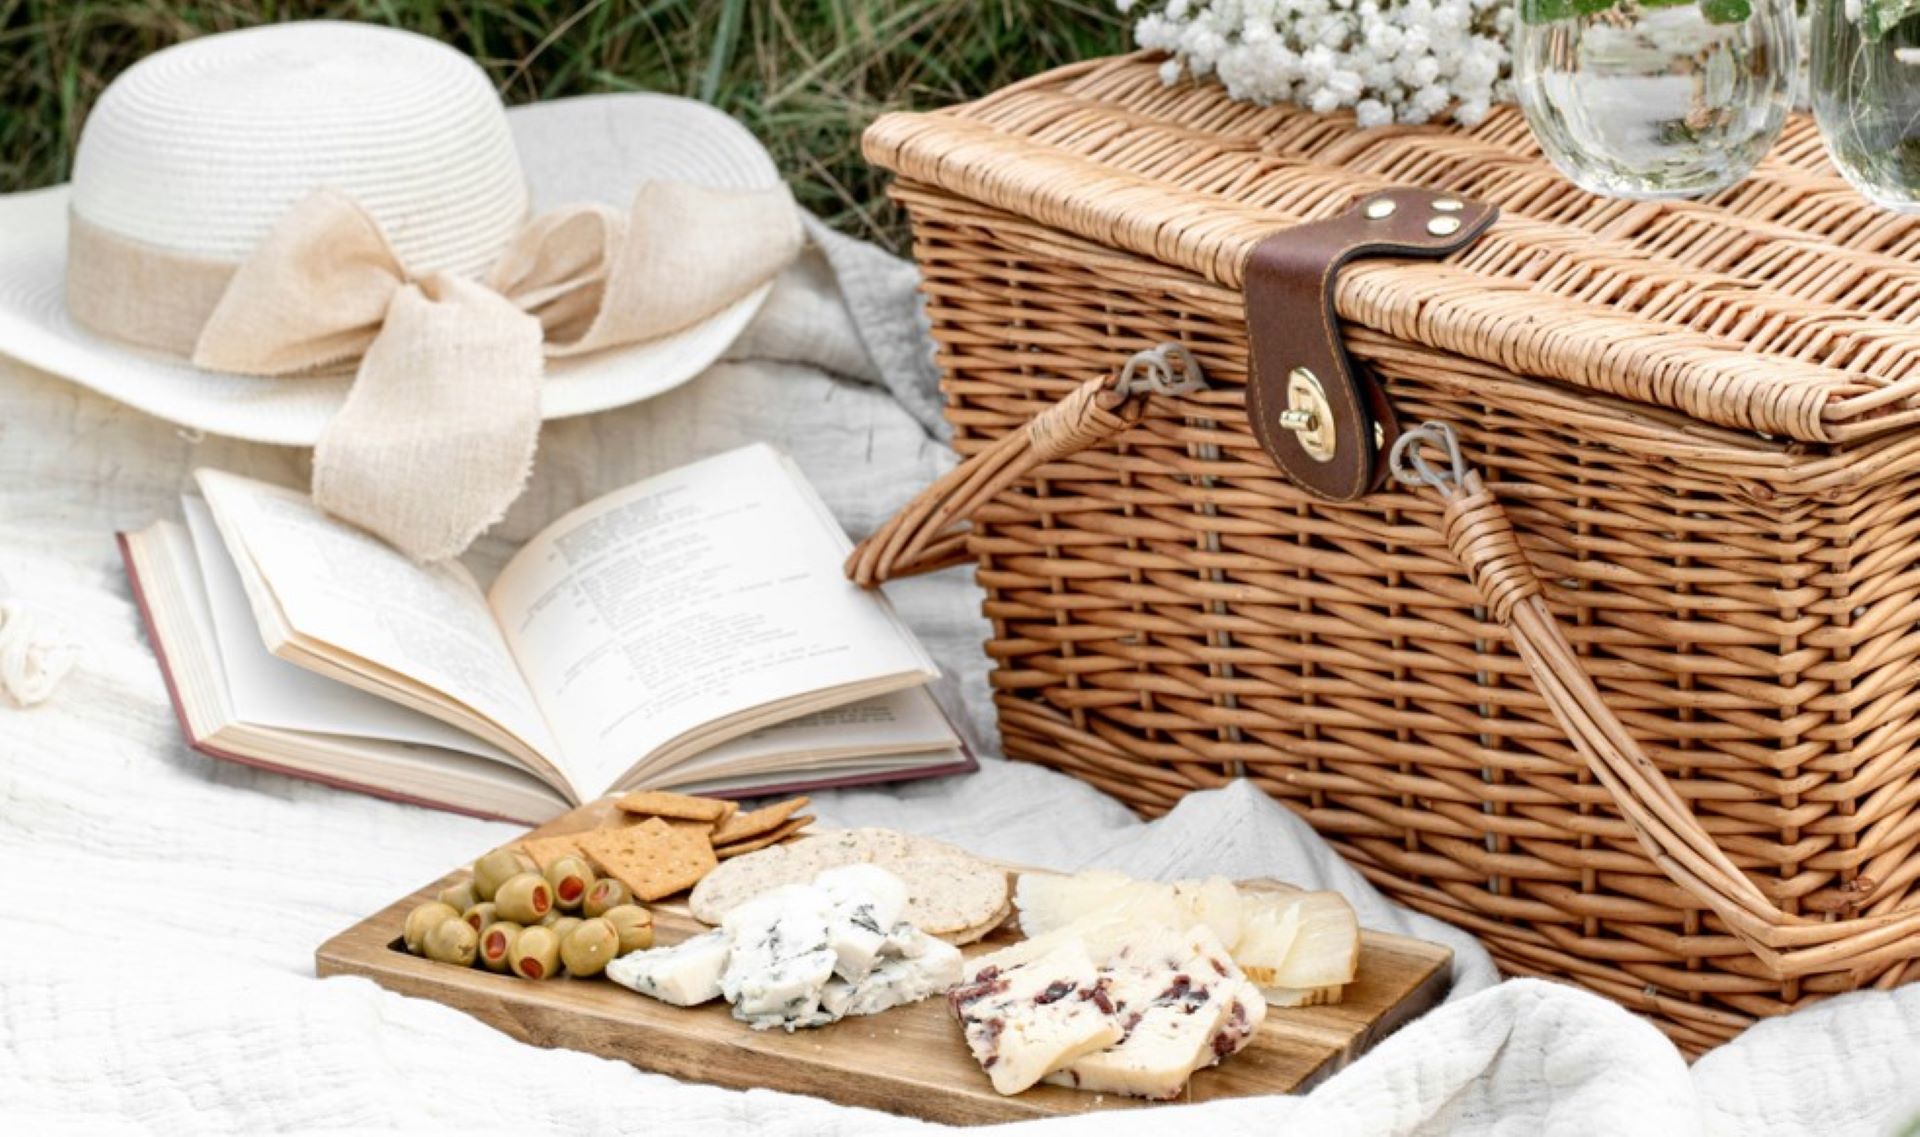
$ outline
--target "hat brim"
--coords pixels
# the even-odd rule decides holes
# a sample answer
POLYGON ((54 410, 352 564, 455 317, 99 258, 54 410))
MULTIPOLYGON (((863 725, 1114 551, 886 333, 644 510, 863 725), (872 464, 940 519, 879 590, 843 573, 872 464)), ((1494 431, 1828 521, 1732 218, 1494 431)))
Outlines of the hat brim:
MULTIPOLYGON (((68 315, 64 295, 69 187, 0 196, 0 354, 63 377, 167 421, 212 434, 274 444, 312 446, 346 398, 351 375, 272 378, 213 373, 107 341, 76 325, 68 315)), ((574 98, 507 110, 536 212, 590 200, 625 209, 638 185, 649 180, 679 181, 722 189, 751 190, 779 185, 779 171, 760 143, 733 119, 703 103, 666 95, 628 94, 574 98)), ((713 364, 744 330, 772 290, 770 283, 689 329, 641 344, 549 363, 541 394, 542 419, 564 418, 638 402, 683 384, 713 364)))

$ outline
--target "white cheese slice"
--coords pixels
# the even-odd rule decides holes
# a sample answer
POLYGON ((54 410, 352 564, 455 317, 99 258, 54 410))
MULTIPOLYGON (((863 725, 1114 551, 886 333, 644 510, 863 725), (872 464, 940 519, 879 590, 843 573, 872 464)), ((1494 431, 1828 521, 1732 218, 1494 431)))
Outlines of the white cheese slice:
POLYGON ((1265 1015, 1265 1003, 1209 927, 1201 923, 1183 932, 1170 928, 1153 929, 1130 941, 1101 971, 1125 1035, 1115 1046, 1080 1058, 1046 1078, 1048 1082, 1092 1091, 1164 1100, 1180 1097, 1193 1073, 1216 1063, 1244 1046, 1265 1015))
POLYGON ((609 962, 604 973, 616 983, 673 1005, 685 1007, 704 1003, 721 996, 720 978, 727 965, 731 949, 731 937, 724 931, 714 930, 675 945, 631 953, 609 962))
POLYGON ((821 1011, 836 1017, 875 1014, 890 1008, 916 1002, 942 992, 962 980, 963 958, 959 949, 902 922, 886 940, 891 952, 879 960, 858 983, 836 978, 827 984, 821 999, 821 1011))
POLYGON ((1125 1032, 1101 990, 1095 967, 1081 943, 1067 942, 1035 960, 1003 970, 991 967, 975 972, 971 980, 948 991, 949 1004, 960 1019, 969 1049, 988 1075, 995 1089, 1006 1096, 1022 1092, 1053 1071, 1118 1042, 1125 1032))

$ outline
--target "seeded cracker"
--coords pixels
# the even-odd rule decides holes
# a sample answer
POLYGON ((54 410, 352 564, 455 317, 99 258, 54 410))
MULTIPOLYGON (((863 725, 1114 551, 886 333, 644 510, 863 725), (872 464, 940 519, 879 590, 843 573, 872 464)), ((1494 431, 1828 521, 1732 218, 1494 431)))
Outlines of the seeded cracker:
POLYGON ((798 833, 814 821, 813 815, 801 815, 790 820, 771 832, 752 838, 716 848, 716 854, 720 860, 727 860, 733 857, 756 851, 784 840, 798 833))
POLYGON ((629 793, 617 799, 615 804, 621 809, 634 814, 665 818, 716 823, 731 812, 729 802, 718 799, 656 791, 629 793))
POLYGON ((523 838, 516 845, 535 861, 543 873, 553 861, 565 856, 584 857, 584 852, 579 843, 580 834, 567 834, 556 836, 523 838))
POLYGON ((579 845, 601 872, 623 882, 636 897, 651 902, 693 886, 718 865, 711 843, 705 834, 691 829, 676 830, 665 821, 655 817, 640 825, 614 830, 600 830, 579 837, 579 845))
POLYGON ((713 844, 717 846, 730 845, 771 832, 786 823, 811 801, 803 796, 770 805, 758 810, 736 815, 716 829, 712 836, 713 844))

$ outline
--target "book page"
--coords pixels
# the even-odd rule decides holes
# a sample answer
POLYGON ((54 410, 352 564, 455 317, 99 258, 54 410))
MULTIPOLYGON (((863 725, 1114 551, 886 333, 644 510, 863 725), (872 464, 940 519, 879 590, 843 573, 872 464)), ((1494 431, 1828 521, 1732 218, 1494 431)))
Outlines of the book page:
POLYGON ((882 599, 847 582, 840 567, 850 544, 802 476, 777 451, 753 445, 652 478, 572 512, 535 538, 502 571, 489 596, 500 627, 588 794, 602 792, 646 756, 685 733, 773 702, 848 684, 908 675, 931 677, 937 669, 882 599))
POLYGON ((419 566, 376 538, 322 513, 305 494, 211 470, 195 474, 263 630, 276 615, 294 635, 324 646, 377 684, 389 676, 423 686, 471 711, 558 765, 560 753, 472 577, 457 561, 419 566))
POLYGON ((696 776, 720 776, 784 768, 803 769, 861 759, 898 761, 902 755, 928 751, 950 751, 960 747, 960 740, 926 687, 915 687, 807 714, 727 740, 675 766, 674 779, 696 776))
POLYGON ((518 767, 518 763, 503 751, 454 727, 378 696, 313 673, 268 653, 254 622, 241 581, 206 504, 198 498, 184 498, 183 507, 195 557, 199 564, 207 609, 234 714, 244 723, 277 729, 390 741, 454 750, 518 767))

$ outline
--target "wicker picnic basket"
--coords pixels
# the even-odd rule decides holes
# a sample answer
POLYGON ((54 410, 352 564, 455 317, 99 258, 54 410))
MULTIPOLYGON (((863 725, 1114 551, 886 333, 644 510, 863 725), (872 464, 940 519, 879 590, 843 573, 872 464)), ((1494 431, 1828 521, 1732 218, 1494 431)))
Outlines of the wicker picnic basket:
POLYGON ((910 215, 961 465, 859 548, 849 570, 865 583, 971 559, 986 591, 998 712, 1008 754, 1065 769, 1153 815, 1192 791, 1245 775, 1297 811, 1389 895, 1479 934, 1510 973, 1565 977, 1648 1015, 1691 1052, 1817 998, 1920 973, 1920 431, 1920 220, 1874 211, 1829 170, 1810 122, 1797 119, 1753 177, 1710 202, 1631 203, 1593 198, 1554 175, 1510 109, 1477 126, 1355 130, 1348 118, 1236 103, 1211 84, 1162 85, 1154 58, 1127 57, 1065 68, 943 113, 883 117, 865 139, 910 215), (1295 244, 1328 250, 1309 221, 1347 233, 1391 225, 1415 258, 1325 259, 1322 318, 1294 278, 1254 280, 1295 244), (1320 324, 1345 380, 1296 366, 1320 324), (1344 485, 1316 485, 1316 460, 1343 467, 1344 485))

